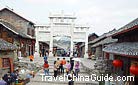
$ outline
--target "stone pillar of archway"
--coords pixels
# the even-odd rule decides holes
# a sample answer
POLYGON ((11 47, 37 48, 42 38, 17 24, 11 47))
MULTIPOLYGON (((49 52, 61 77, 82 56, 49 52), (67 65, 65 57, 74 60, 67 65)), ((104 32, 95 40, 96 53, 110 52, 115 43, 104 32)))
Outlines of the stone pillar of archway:
POLYGON ((49 56, 53 56, 53 37, 51 37, 50 42, 49 55, 49 56))
POLYGON ((38 32, 38 28, 35 28, 36 41, 35 46, 35 50, 37 53, 38 55, 39 53, 39 41, 38 36, 39 38, 38 34, 39 36, 38 32))
POLYGON ((71 31, 70 29, 71 35, 71 43, 70 52, 71 50, 70 57, 74 56, 73 55, 73 48, 74 44, 73 39, 74 39, 73 34, 74 36, 74 29, 75 27, 74 20, 71 25, 71 31))
POLYGON ((88 58, 88 35, 86 31, 85 45, 85 51, 84 58, 88 58))
POLYGON ((70 52, 71 50, 70 57, 74 56, 73 55, 73 43, 74 45, 73 40, 71 36, 71 47, 69 48, 71 48, 70 52))
POLYGON ((53 56, 53 28, 54 30, 53 26, 54 28, 52 18, 51 20, 50 23, 51 21, 50 25, 51 29, 50 27, 50 39, 49 52, 49 56, 53 56))

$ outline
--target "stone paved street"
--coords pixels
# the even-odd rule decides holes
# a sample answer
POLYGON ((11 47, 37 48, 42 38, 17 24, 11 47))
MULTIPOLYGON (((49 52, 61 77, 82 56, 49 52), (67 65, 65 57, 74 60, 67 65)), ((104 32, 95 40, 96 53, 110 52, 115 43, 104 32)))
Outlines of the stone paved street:
MULTIPOLYGON (((37 73, 36 73, 35 77, 31 79, 31 81, 26 85, 68 85, 68 81, 67 80, 63 82, 64 81, 58 81, 60 80, 56 81, 42 81, 42 76, 39 74, 43 74, 43 69, 42 69, 37 73)), ((89 76, 89 75, 83 68, 84 65, 85 66, 92 66, 92 64, 93 64, 91 60, 85 59, 81 59, 81 61, 83 64, 83 66, 82 65, 80 67, 80 71, 79 76, 89 76)), ((89 82, 81 81, 75 81, 75 85, 98 85, 98 82, 94 82, 90 81, 89 82)), ((50 65, 49 69, 50 75, 53 75, 53 65, 54 59, 55 61, 57 57, 49 57, 48 60, 50 65)), ((36 63, 40 65, 41 67, 43 64, 43 57, 39 57, 35 58, 34 62, 31 63, 36 63)), ((26 59, 21 60, 25 62, 26 60, 28 63, 29 59, 25 58, 26 59)), ((66 60, 69 60, 69 57, 66 57, 66 60)), ((60 58, 62 59, 61 56, 60 58)), ((63 76, 62 74, 61 76, 63 76)))

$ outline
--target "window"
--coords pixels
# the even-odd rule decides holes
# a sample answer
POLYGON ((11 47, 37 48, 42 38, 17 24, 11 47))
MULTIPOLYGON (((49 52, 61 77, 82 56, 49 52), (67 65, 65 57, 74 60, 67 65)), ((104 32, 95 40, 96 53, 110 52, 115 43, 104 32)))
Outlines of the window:
POLYGON ((4 67, 10 67, 10 62, 9 58, 2 58, 2 62, 3 60, 2 65, 4 67))

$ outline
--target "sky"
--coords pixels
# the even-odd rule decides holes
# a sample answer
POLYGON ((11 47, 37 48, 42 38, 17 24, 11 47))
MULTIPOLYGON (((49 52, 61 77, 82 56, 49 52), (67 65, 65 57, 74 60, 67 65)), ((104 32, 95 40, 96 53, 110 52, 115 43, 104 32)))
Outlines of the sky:
POLYGON ((75 13, 76 17, 77 17, 76 22, 76 24, 85 24, 91 27, 89 33, 95 33, 98 35, 102 35, 102 34, 112 30, 115 28, 116 29, 118 29, 130 22, 138 17, 138 0, 0 0, 0 9, 1 9, 7 6, 10 8, 14 9, 14 13, 15 12, 27 19, 33 22, 37 25, 42 24, 48 24, 49 22, 49 21, 48 17, 50 12, 53 13, 61 12, 62 10, 67 14, 71 14, 75 13))

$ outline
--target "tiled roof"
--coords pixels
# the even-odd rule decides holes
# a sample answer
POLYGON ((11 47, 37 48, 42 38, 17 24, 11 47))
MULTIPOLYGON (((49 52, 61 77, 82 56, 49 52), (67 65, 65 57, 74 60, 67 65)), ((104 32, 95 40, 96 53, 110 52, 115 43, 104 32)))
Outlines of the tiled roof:
POLYGON ((136 18, 136 19, 127 24, 116 31, 116 33, 112 35, 115 36, 119 34, 119 33, 125 31, 123 30, 127 30, 133 28, 134 26, 138 26, 138 18, 136 18))
POLYGON ((17 35, 18 35, 24 38, 28 38, 32 39, 32 37, 21 32, 17 30, 16 29, 14 26, 7 22, 1 19, 0 20, 0 24, 7 28, 7 29, 11 31, 17 35))
POLYGON ((117 42, 117 39, 113 39, 110 37, 105 38, 104 40, 100 40, 102 41, 96 43, 91 46, 91 47, 95 47, 101 45, 109 44, 112 43, 117 42))
POLYGON ((125 42, 121 43, 115 43, 108 46, 103 49, 103 51, 116 54, 125 55, 134 56, 138 56, 138 42, 125 42))
POLYGON ((114 30, 107 32, 109 33, 105 33, 92 41, 89 42, 89 44, 93 44, 99 42, 99 41, 112 35, 115 33, 116 33, 116 29, 112 29, 114 30))
POLYGON ((134 20, 124 26, 118 30, 119 32, 123 30, 128 29, 134 26, 138 25, 138 18, 134 20))
POLYGON ((16 13, 15 13, 13 9, 5 8, 4 8, 0 10, 0 12, 6 10, 12 13, 25 20, 33 24, 35 24, 31 21, 30 21, 16 13))
POLYGON ((17 46, 14 45, 2 39, 0 39, 0 50, 13 50, 17 49, 17 46))

